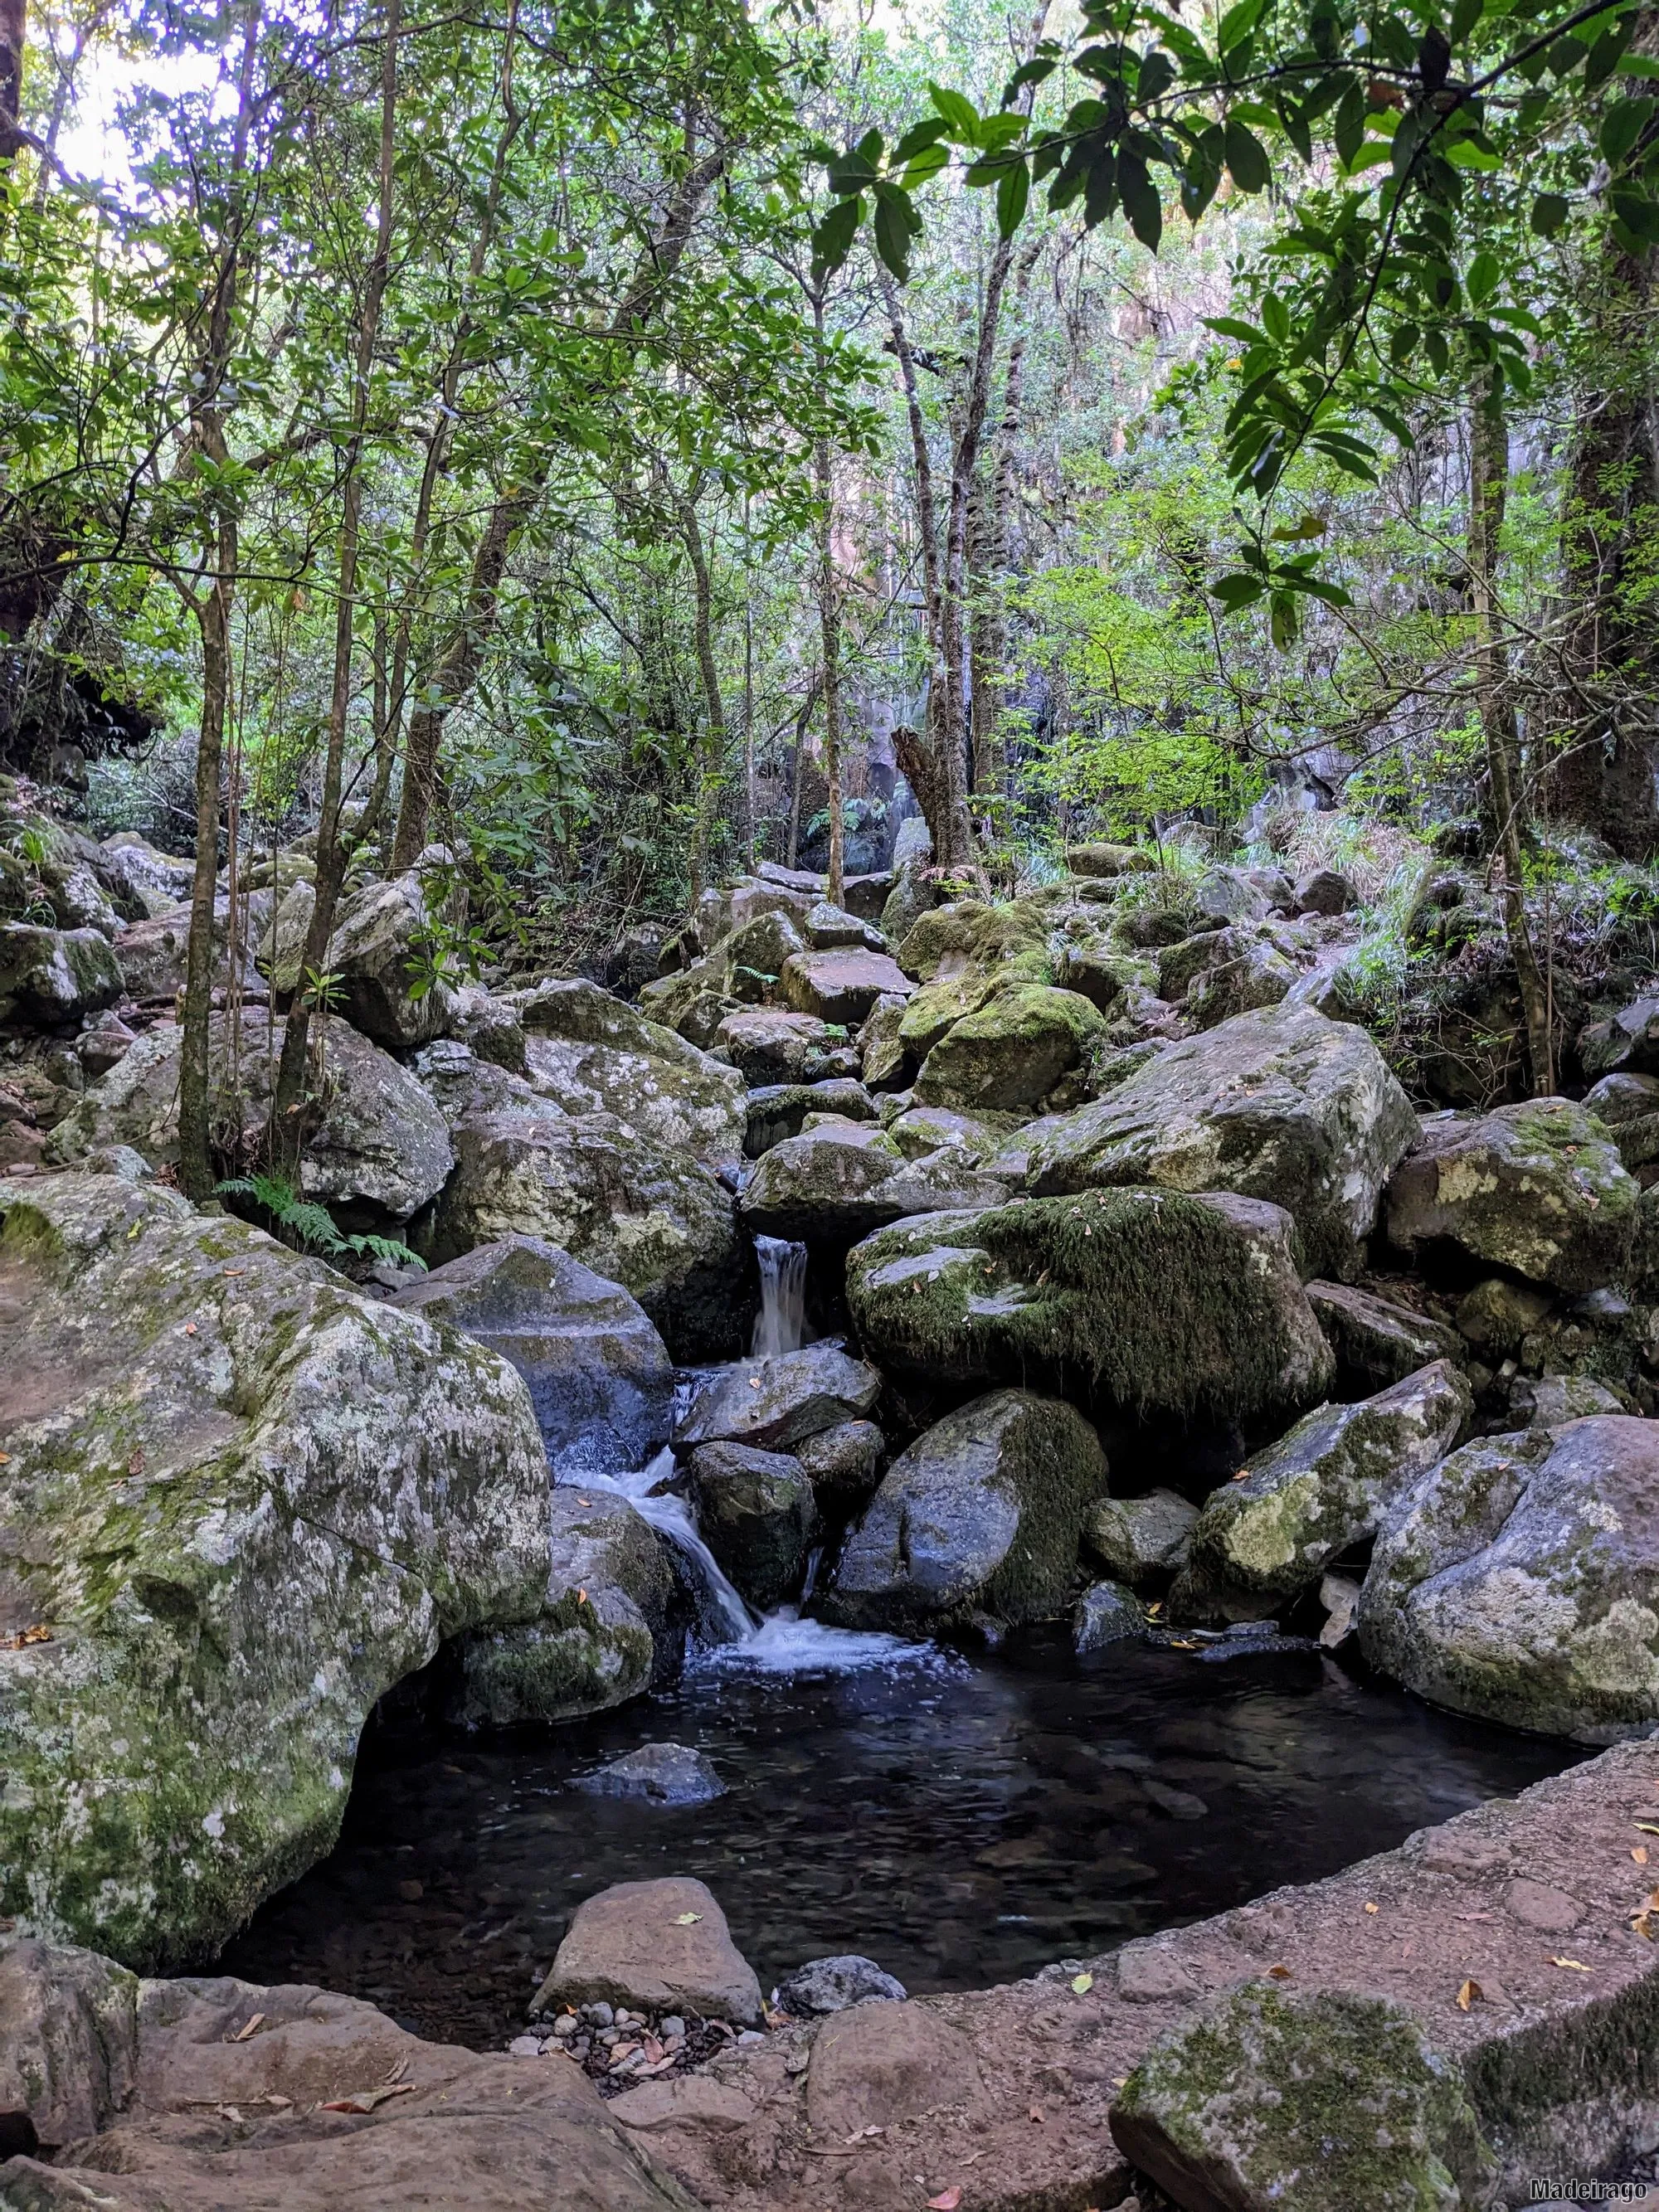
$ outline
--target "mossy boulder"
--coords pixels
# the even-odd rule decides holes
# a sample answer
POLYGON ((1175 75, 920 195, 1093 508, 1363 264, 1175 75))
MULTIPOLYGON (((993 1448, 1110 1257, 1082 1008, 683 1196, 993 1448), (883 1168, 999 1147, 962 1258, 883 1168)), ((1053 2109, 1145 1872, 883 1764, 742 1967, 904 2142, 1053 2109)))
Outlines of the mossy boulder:
POLYGON ((798 1084, 858 1075, 858 1054, 846 1046, 841 1036, 817 1016, 776 1007, 744 1006, 724 1014, 714 1034, 714 1046, 726 1055, 750 1087, 781 1083, 798 1084))
POLYGON ((413 867, 392 880, 371 882, 346 898, 337 911, 324 965, 336 979, 332 1003, 347 1021, 373 1040, 393 1049, 406 1049, 444 1033, 452 997, 448 983, 434 977, 432 966, 434 937, 446 919, 452 919, 459 896, 450 884, 451 859, 446 848, 433 846, 423 852, 413 867))
POLYGON ((1438 1705, 1510 1725, 1601 1745, 1651 1732, 1659 1721, 1659 1423, 1619 1415, 1601 1415, 1468 1443, 1426 1474, 1399 1502, 1377 1539, 1357 1617, 1368 1662, 1438 1705))
POLYGON ((904 996, 891 993, 881 994, 867 1014, 858 1033, 857 1047, 863 1080, 873 1090, 890 1090, 902 1085, 913 1061, 901 1034, 908 1002, 904 996))
POLYGON ((1387 1193, 1387 1231, 1393 1243, 1408 1249, 1444 1239, 1474 1255, 1560 1290, 1581 1293, 1624 1278, 1630 1264, 1640 1194, 1605 1125, 1583 1108, 1564 1098, 1546 1098, 1500 1107, 1489 1113, 1437 1115, 1424 1124, 1419 1141, 1393 1176, 1387 1193))
POLYGON ((811 1549, 819 1533, 814 1485, 799 1462, 790 1455, 721 1441, 696 1450, 690 1462, 690 1482, 700 1533, 726 1575, 751 1605, 765 1612, 799 1595, 811 1549))
POLYGON ((746 1093, 744 1150, 748 1158, 758 1158, 775 1146, 800 1134, 810 1116, 830 1115, 844 1121, 875 1122, 878 1113, 875 1100, 859 1081, 842 1077, 811 1084, 784 1084, 754 1086, 746 1093))
POLYGON ((983 1111, 1034 1110, 1070 1076, 1075 1077, 1106 1028, 1103 1017, 1090 1000, 1075 992, 1024 982, 1000 990, 954 1024, 927 1053, 915 1085, 916 1098, 923 1104, 983 1111))
POLYGON ((1131 1590, 1117 1581, 1107 1580, 1092 1583, 1085 1589, 1073 1607, 1072 1620, 1073 1650, 1082 1656, 1112 1644, 1143 1636, 1148 1625, 1146 1609, 1131 1590))
POLYGON ((1246 1011, 1279 1005, 1299 981, 1302 971, 1296 958, 1270 927, 1240 924, 1221 930, 1215 938, 1213 956, 1188 985, 1185 998, 1186 1012, 1200 1029, 1207 1029, 1246 1011))
POLYGON ((738 1232, 732 1199, 712 1173, 677 1149, 656 1142, 605 1112, 570 1115, 528 1084, 449 1040, 418 1054, 415 1068, 449 1122, 457 1166, 437 1203, 412 1232, 423 1255, 436 1265, 503 1237, 527 1235, 552 1243, 635 1297, 678 1359, 729 1356, 738 1348, 754 1304, 751 1251, 738 1232))
POLYGON ((1078 1541, 1087 1510, 1107 1488, 1107 1464, 1096 1432, 1073 1407, 1019 1389, 983 1396, 945 1417, 893 1462, 861 1520, 845 1541, 823 1607, 825 1618, 845 1626, 876 1629, 920 1629, 975 1619, 1010 1625, 1052 1613, 1067 1600, 1077 1578, 1078 1541))
POLYGON ((1127 2158, 1190 2212, 1460 2212, 1489 2205, 1498 2170, 1458 2063, 1435 2050, 1417 2017, 1389 1999, 1339 1990, 1298 1990, 1262 1979, 1229 1992, 1155 2041, 1137 2064, 1110 2108, 1111 2133, 1127 2158))
POLYGON ((176 1194, 112 1176, 61 1176, 22 1189, 0 1183, 0 1262, 8 1284, 0 1370, 0 1910, 42 1934, 71 1936, 148 1970, 211 1954, 263 1900, 333 1846, 364 1722, 378 1697, 467 1629, 532 1616, 546 1588, 549 1519, 545 1462, 525 1385, 504 1359, 452 1332, 359 1296, 337 1275, 234 1218, 196 1214, 176 1194))
POLYGON ((1417 1116, 1367 1033, 1304 1008, 1272 1008, 1246 1013, 1168 1048, 1108 1095, 1058 1121, 1034 1151, 1030 1186, 1042 1196, 1129 1183, 1149 1183, 1179 1191, 1228 1189, 1281 1205, 1296 1218, 1310 1273, 1346 1278, 1356 1271, 1389 1177, 1417 1134, 1417 1116))
MULTIPOLYGON (((298 1178, 303 1195, 345 1212, 403 1223, 438 1194, 455 1158, 444 1117, 419 1081, 404 1066, 337 1019, 313 1030, 311 1126, 298 1178)), ((142 1033, 115 1066, 87 1091, 52 1132, 48 1152, 55 1162, 70 1164, 108 1145, 129 1145, 154 1168, 178 1161, 181 1030, 169 1021, 142 1033)), ((259 1008, 243 1012, 239 1029, 222 1013, 210 1017, 209 1060, 211 1117, 219 1130, 239 1129, 244 1152, 254 1153, 269 1125, 274 1079, 286 1025, 259 1008)))
POLYGON ((739 1208, 744 1224, 752 1232, 799 1241, 848 1243, 903 1217, 999 1200, 1006 1196, 1008 1185, 977 1173, 958 1149, 947 1146, 913 1162, 873 1124, 830 1120, 772 1147, 760 1159, 743 1193, 739 1208))
POLYGON ((920 917, 898 945, 897 958, 906 975, 922 983, 970 967, 988 972, 1024 953, 1044 955, 1049 924, 1047 908, 1033 900, 989 903, 970 899, 939 905, 920 917))
POLYGON ((54 1030, 76 1026, 82 1016, 113 1005, 125 994, 122 972, 107 938, 94 928, 61 930, 20 921, 0 923, 0 1023, 54 1030))
POLYGON ((1330 1560, 1373 1534, 1392 1505, 1417 1479, 1450 1449, 1473 1411, 1472 1394, 1461 1371, 1443 1360, 1356 1405, 1323 1407, 1305 1417, 1288 1435, 1248 1462, 1242 1476, 1212 1492, 1191 1532, 1188 1561, 1171 1591, 1171 1609, 1177 1618, 1232 1620, 1261 1618, 1321 1577, 1330 1560))
POLYGON ((1468 1354, 1456 1330, 1410 1307, 1353 1285, 1314 1281, 1306 1285, 1308 1298, 1336 1355, 1340 1370, 1361 1381, 1370 1389, 1380 1389, 1440 1359, 1464 1360, 1468 1354))
POLYGON ((1128 873, 1156 872, 1158 863, 1155 854, 1144 849, 1114 842, 1097 842, 1072 846, 1066 850, 1066 861, 1073 874, 1085 878, 1112 879, 1128 873))
POLYGON ((551 1542, 543 1593, 533 1618, 514 1626, 471 1633, 459 1646, 459 1673, 447 1705, 449 1719, 467 1727, 555 1723, 613 1707, 674 1676, 682 1661, 693 1609, 673 1547, 624 1497, 595 1487, 589 1494, 562 1484, 551 1492, 551 1542))
POLYGON ((1115 1582, 1136 1587, 1176 1571, 1185 1564, 1200 1508, 1173 1491, 1160 1489, 1137 1498, 1102 1498, 1088 1516, 1084 1533, 1085 1546, 1115 1582))
POLYGON ((1224 1194, 1194 1196, 1141 1189, 1109 1191, 902 1222, 865 1240, 848 1258, 848 1299, 859 1334, 890 1368, 939 1381, 984 1383, 1036 1378, 1142 1413, 1255 1418, 1286 1411, 1318 1396, 1332 1375, 1332 1358, 1303 1293, 1296 1266, 1294 1226, 1282 1209, 1224 1194))
POLYGON ((524 1030, 526 1073, 532 1086, 574 1116, 599 1111, 614 1115, 620 1129, 714 1170, 734 1168, 742 1156, 746 1122, 745 1084, 739 1070, 710 1058, 673 1031, 588 981, 549 982, 514 997, 513 1004, 524 1030))
POLYGON ((781 977, 788 959, 808 950, 810 941, 788 911, 769 911, 754 915, 720 942, 728 979, 738 968, 746 969, 776 980, 781 977))

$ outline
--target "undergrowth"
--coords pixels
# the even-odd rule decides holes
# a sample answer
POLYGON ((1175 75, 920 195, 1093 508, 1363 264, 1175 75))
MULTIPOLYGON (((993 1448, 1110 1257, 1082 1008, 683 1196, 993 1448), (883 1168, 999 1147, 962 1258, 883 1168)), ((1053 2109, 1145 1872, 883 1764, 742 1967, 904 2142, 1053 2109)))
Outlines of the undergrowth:
POLYGON ((252 1204, 269 1217, 277 1234, 300 1249, 331 1260, 354 1255, 425 1270, 425 1263, 413 1250, 398 1240, 370 1233, 349 1233, 341 1231, 324 1205, 304 1197, 287 1178, 260 1170, 248 1176, 222 1180, 216 1187, 219 1195, 252 1204))

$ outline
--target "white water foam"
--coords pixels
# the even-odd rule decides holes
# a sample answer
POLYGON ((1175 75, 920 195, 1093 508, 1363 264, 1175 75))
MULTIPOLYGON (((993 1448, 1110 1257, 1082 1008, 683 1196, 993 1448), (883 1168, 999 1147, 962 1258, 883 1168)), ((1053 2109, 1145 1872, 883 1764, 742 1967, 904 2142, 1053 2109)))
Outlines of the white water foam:
POLYGON ((777 1357, 801 1348, 805 1322, 805 1289, 807 1255, 805 1244, 759 1235, 754 1239, 763 1300, 753 1333, 751 1349, 753 1357, 777 1357))
POLYGON ((838 1629, 800 1614, 795 1607, 785 1607, 768 1616, 742 1641, 709 1647, 699 1655, 697 1664, 702 1670, 812 1674, 860 1672, 877 1668, 922 1666, 939 1671, 968 1671, 964 1662, 929 1643, 912 1642, 895 1635, 838 1629))

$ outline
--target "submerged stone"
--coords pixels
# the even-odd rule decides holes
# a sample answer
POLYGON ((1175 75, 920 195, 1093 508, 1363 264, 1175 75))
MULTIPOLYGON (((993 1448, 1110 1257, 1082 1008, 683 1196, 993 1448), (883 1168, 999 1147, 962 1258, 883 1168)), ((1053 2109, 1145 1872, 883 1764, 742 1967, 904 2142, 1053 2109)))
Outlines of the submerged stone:
POLYGON ((649 1743, 578 1779, 573 1786, 589 1795, 639 1800, 649 1803, 678 1806, 702 1804, 725 1795, 726 1788, 712 1760, 696 1749, 674 1743, 649 1743))

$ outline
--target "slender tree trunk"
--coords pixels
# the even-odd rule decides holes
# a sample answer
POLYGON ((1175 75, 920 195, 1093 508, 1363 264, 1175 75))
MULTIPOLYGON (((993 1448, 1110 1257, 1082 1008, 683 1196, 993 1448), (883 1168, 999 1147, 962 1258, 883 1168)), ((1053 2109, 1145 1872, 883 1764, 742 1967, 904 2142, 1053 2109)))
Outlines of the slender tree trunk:
POLYGON ((22 81, 26 38, 26 0, 0 0, 0 165, 9 166, 24 143, 20 130, 22 81))
POLYGON ((696 823, 691 860, 692 898, 694 906, 708 885, 713 798, 725 757, 726 718, 713 642, 712 586, 708 560, 697 514, 695 490, 679 501, 683 536, 693 574, 695 645, 704 702, 705 733, 699 757, 696 823))
MULTIPOLYGON (((993 441, 990 468, 982 483, 969 526, 969 586, 972 607, 973 727, 974 791, 988 798, 1003 797, 1006 777, 1000 720, 1006 701, 1004 674, 1007 652, 1006 573, 1008 563, 1015 448, 1020 430, 1026 337, 1023 319, 1009 346, 1001 417, 993 441)), ((1016 301, 1023 312, 1042 241, 1033 239, 1020 253, 1016 283, 1016 301)))
MULTIPOLYGON (((180 1037, 179 1182, 185 1195, 199 1203, 212 1196, 216 1181, 211 1147, 210 1046, 221 781, 230 680, 231 619, 239 559, 238 523, 231 501, 219 497, 205 550, 206 590, 192 600, 203 642, 203 701, 194 780, 196 842, 180 1037)), ((196 374, 191 431, 193 444, 218 469, 228 462, 222 391, 234 342, 242 241, 246 216, 243 198, 252 124, 253 82, 260 18, 257 3, 246 9, 228 188, 228 209, 196 374)))
POLYGON ((316 859, 315 895, 301 964, 301 985, 289 1008, 272 1101, 272 1141, 279 1156, 298 1163, 312 1013, 317 1005, 341 888, 350 854, 341 822, 345 744, 351 695, 363 471, 369 390, 392 246, 400 0, 386 0, 382 64, 379 192, 376 240, 359 313, 350 432, 344 459, 333 665, 316 859))
MULTIPOLYGON (((825 772, 828 787, 829 838, 827 894, 831 905, 841 906, 844 897, 844 824, 842 781, 839 580, 835 562, 835 509, 832 460, 829 439, 822 437, 814 441, 814 466, 820 513, 820 565, 818 594, 825 717, 825 772)), ((824 343, 824 296, 821 289, 813 297, 815 340, 821 356, 824 343)))
POLYGON ((915 362, 894 282, 884 267, 878 274, 904 395, 915 481, 915 505, 922 573, 923 609, 929 661, 924 735, 910 732, 895 732, 896 754, 927 823, 937 860, 945 845, 946 794, 939 766, 947 742, 943 723, 945 689, 944 676, 940 569, 937 516, 931 456, 920 398, 915 362))
POLYGON ((1508 428, 1501 398, 1490 389, 1478 398, 1471 414, 1468 562, 1473 589, 1481 718, 1494 828, 1493 873, 1500 894, 1507 937, 1517 978, 1526 1029, 1533 1095, 1550 1096, 1555 1088, 1549 992, 1532 940, 1524 893, 1522 802, 1518 739, 1509 683, 1507 652, 1496 590, 1499 543, 1509 486, 1508 428))

